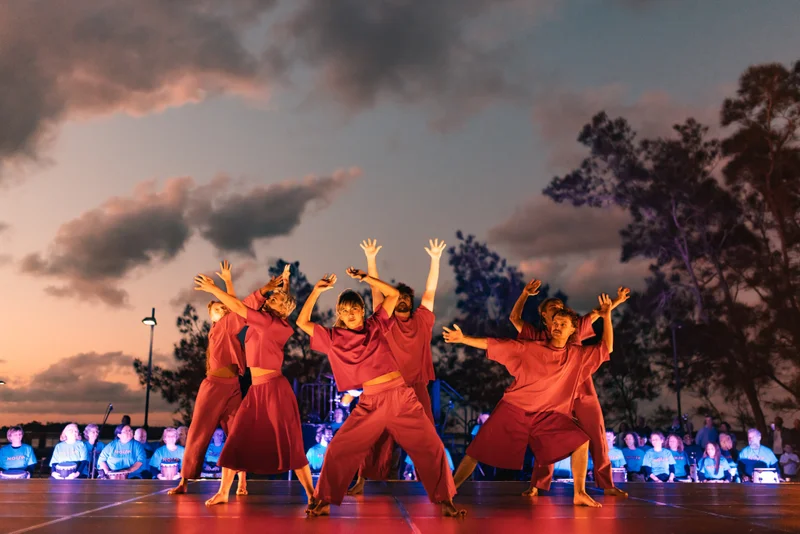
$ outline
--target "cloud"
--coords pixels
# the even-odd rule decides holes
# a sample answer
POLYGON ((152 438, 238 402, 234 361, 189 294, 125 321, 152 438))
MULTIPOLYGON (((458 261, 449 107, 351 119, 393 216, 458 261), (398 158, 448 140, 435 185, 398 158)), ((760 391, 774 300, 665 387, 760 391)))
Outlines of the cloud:
MULTIPOLYGON (((96 413, 101 414, 109 401, 114 404, 115 412, 138 412, 143 408, 144 392, 138 384, 132 366, 134 358, 121 352, 97 353, 91 352, 77 354, 58 361, 42 371, 33 375, 28 382, 18 386, 9 383, 0 390, 0 401, 4 406, 4 412, 22 414, 55 413, 67 415, 96 413)), ((170 411, 167 404, 157 395, 151 395, 151 411, 170 411)))
POLYGON ((7 223, 0 221, 0 234, 2 234, 6 232, 10 229, 10 225, 7 223))
POLYGON ((318 95, 329 95, 351 112, 371 108, 382 98, 404 103, 435 103, 438 115, 432 120, 432 126, 441 130, 457 126, 463 119, 496 101, 524 97, 526 87, 511 75, 525 70, 521 64, 512 67, 515 57, 510 30, 502 34, 486 27, 484 21, 503 19, 507 28, 528 28, 555 3, 551 0, 535 2, 476 0, 431 0, 424 2, 409 0, 393 0, 320 2, 305 0, 281 25, 270 50, 289 73, 296 67, 311 67, 318 95))
POLYGON ((240 252, 254 255, 253 245, 256 240, 288 235, 299 225, 302 216, 311 204, 319 210, 328 206, 337 192, 363 173, 357 166, 349 169, 337 171, 330 176, 318 177, 309 177, 300 181, 289 181, 253 189, 244 194, 236 193, 228 195, 213 202, 211 210, 198 216, 202 236, 222 251, 231 252, 240 252))
POLYGON ((0 104, 0 181, 9 175, 2 172, 4 166, 26 161, 39 161, 41 149, 56 135, 58 127, 63 121, 119 113, 141 115, 200 101, 221 93, 231 93, 251 96, 264 95, 267 88, 266 72, 259 58, 244 46, 244 32, 277 2, 273 0, 233 0, 225 2, 165 2, 161 0, 117 0, 113 2, 90 0, 30 0, 0 3, 0 77, 3 81, 3 97, 0 104))
POLYGON ((643 137, 670 136, 674 124, 683 122, 691 116, 700 122, 713 128, 718 126, 719 105, 694 105, 677 102, 665 91, 651 91, 643 93, 635 101, 629 97, 627 88, 620 84, 612 84, 576 92, 562 87, 551 88, 538 97, 532 113, 533 122, 538 130, 540 138, 550 147, 548 163, 551 168, 558 170, 569 170, 577 166, 586 155, 585 147, 579 144, 577 139, 582 128, 597 112, 604 111, 611 117, 622 116, 643 137))
POLYGON ((0 254, 0 267, 11 264, 13 261, 13 257, 9 254, 0 254))
MULTIPOLYGON (((197 309, 201 311, 211 299, 208 293, 194 290, 194 284, 188 284, 187 287, 181 289, 168 303, 175 309, 182 311, 187 304, 191 304, 197 309)), ((258 266, 257 262, 249 260, 232 264, 233 283, 238 295, 240 299, 247 295, 242 289, 240 282, 248 274, 257 270, 258 266)), ((202 273, 210 277, 216 277, 214 270, 202 273)), ((264 273, 264 281, 268 275, 264 273)), ((217 279, 218 285, 223 283, 217 279)))

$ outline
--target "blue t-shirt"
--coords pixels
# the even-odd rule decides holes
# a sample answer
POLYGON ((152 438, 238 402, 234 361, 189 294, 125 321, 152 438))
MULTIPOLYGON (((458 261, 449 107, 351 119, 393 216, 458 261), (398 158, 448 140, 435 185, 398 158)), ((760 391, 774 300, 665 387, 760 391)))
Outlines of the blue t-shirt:
MULTIPOLYGON (((455 470, 454 469, 454 464, 451 456, 449 450, 445 449, 446 457, 451 471, 455 470)), ((411 455, 406 455, 405 464, 409 465, 409 466, 413 467, 413 461, 410 456, 411 455)))
POLYGON ((49 464, 51 467, 62 462, 80 462, 88 460, 88 453, 85 442, 77 441, 71 445, 65 442, 58 443, 55 447, 49 464))
POLYGON ((162 461, 168 459, 177 459, 181 461, 178 467, 181 468, 182 461, 185 450, 184 446, 176 445, 176 450, 172 451, 169 450, 166 445, 164 445, 154 451, 153 455, 150 460, 150 466, 154 468, 156 471, 160 470, 162 461))
POLYGON ((317 443, 308 450, 306 454, 307 459, 309 462, 310 470, 317 471, 321 470, 326 452, 327 452, 327 447, 317 443))
POLYGON ((608 452, 609 459, 611 462, 612 468, 620 468, 626 466, 626 460, 622 450, 616 447, 611 447, 608 452))
POLYGON ((739 456, 739 460, 744 466, 746 474, 751 476, 754 468, 768 468, 777 466, 778 460, 773 451, 766 447, 760 446, 757 451, 748 446, 740 451, 739 456))
MULTIPOLYGON (((92 445, 84 441, 87 452, 87 463, 83 464, 81 468, 81 473, 88 476, 91 472, 91 465, 92 445)), ((105 444, 98 440, 94 446, 94 455, 95 459, 99 459, 100 454, 105 446, 105 444)))
POLYGON ((30 445, 23 443, 20 447, 14 448, 9 444, 0 448, 0 469, 6 470, 13 469, 24 469, 37 463, 36 457, 33 449, 30 445))
POLYGON ((688 463, 687 454, 683 451, 674 451, 670 450, 671 453, 675 462, 675 476, 679 478, 683 478, 688 476, 688 463))
POLYGON ((632 450, 626 447, 627 448, 621 449, 626 462, 628 471, 633 472, 640 472, 641 470, 644 457, 645 453, 642 449, 637 448, 632 450))
POLYGON ((642 465, 644 467, 649 467, 653 475, 667 475, 670 473, 669 466, 675 464, 675 461, 671 451, 663 449, 657 451, 654 449, 650 449, 645 453, 642 465))
POLYGON ((723 479, 725 475, 731 468, 731 466, 725 458, 720 457, 719 471, 715 473, 715 461, 713 458, 705 457, 698 462, 698 472, 703 474, 706 479, 718 480, 723 479))
POLYGON ((145 466, 147 461, 146 453, 143 447, 139 442, 132 440, 123 445, 119 440, 115 440, 105 446, 98 459, 98 464, 102 462, 106 462, 112 471, 117 471, 130 468, 137 462, 141 462, 142 466, 145 466))
POLYGON ((215 445, 213 440, 209 445, 205 454, 204 462, 211 464, 216 465, 218 461, 225 443, 224 441, 218 446, 215 445))

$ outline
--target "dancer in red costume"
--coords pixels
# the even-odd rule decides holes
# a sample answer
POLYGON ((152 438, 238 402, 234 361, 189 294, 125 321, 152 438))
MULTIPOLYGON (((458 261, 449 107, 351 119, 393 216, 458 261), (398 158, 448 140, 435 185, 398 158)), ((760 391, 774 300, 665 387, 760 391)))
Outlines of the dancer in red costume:
POLYGON ((252 377, 252 384, 237 413, 218 463, 223 468, 219 492, 206 502, 206 506, 227 503, 235 472, 248 472, 260 474, 275 474, 293 470, 303 486, 310 501, 314 489, 311 473, 305 453, 298 406, 293 390, 281 372, 284 356, 284 345, 295 332, 286 319, 295 308, 296 302, 289 290, 289 264, 282 275, 273 279, 242 302, 218 289, 211 279, 199 274, 196 279, 197 289, 213 294, 234 313, 242 317, 249 327, 245 339, 247 358, 252 377))
MULTIPOLYGON (((207 305, 212 324, 208 339, 206 378, 202 382, 195 401, 192 423, 188 433, 182 465, 180 483, 167 493, 171 495, 187 493, 187 480, 199 477, 202 468, 205 451, 214 432, 220 425, 227 434, 242 399, 238 376, 244 373, 245 365, 244 355, 238 335, 244 326, 244 321, 236 314, 231 314, 228 308, 221 302, 213 301, 207 305)), ((221 271, 216 273, 225 283, 227 294, 235 296, 229 262, 225 261, 221 265, 221 271)), ((239 473, 239 491, 246 491, 245 473, 239 473)))
POLYGON ((329 515, 330 504, 340 505, 348 486, 370 448, 385 430, 410 454, 431 501, 441 503, 444 515, 457 516, 464 514, 453 505, 455 489, 443 445, 412 388, 406 385, 392 355, 385 336, 393 325, 393 316, 400 292, 387 283, 369 276, 364 272, 351 267, 347 272, 349 276, 377 288, 385 296, 381 307, 366 320, 363 299, 356 291, 346 290, 340 295, 336 306, 337 322, 332 329, 311 322, 311 314, 320 294, 333 288, 336 281, 335 275, 324 276, 316 285, 298 316, 297 325, 311 336, 311 348, 328 355, 337 386, 340 391, 364 387, 358 404, 330 443, 309 511, 309 516, 329 515))
POLYGON ((447 343, 460 343, 486 350, 488 358, 503 364, 515 379, 469 447, 454 476, 457 488, 471 475, 478 462, 506 469, 521 469, 527 445, 533 450, 535 457, 545 463, 553 463, 571 455, 575 482, 574 505, 600 507, 585 491, 585 479, 588 463, 589 436, 572 420, 572 406, 578 386, 587 380, 608 357, 613 348, 613 333, 611 319, 611 300, 605 293, 599 297, 601 315, 604 319, 603 341, 598 345, 585 347, 567 342, 577 327, 577 316, 568 309, 558 310, 552 319, 551 338, 547 341, 513 340, 466 337, 456 324, 453 330, 445 328, 444 338, 447 343))
MULTIPOLYGON (((430 420, 434 422, 430 396, 428 390, 428 383, 435 379, 431 350, 432 331, 435 321, 433 310, 436 291, 438 284, 441 256, 446 246, 445 242, 437 240, 429 240, 429 247, 424 247, 431 259, 429 272, 421 304, 416 310, 413 309, 414 293, 410 287, 400 283, 396 288, 400 293, 394 315, 396 320, 386 337, 404 380, 413 389, 430 420)), ((359 471, 359 476, 355 485, 348 491, 348 495, 362 495, 366 479, 383 480, 389 479, 395 442, 388 432, 384 432, 369 452, 359 471)), ((376 256, 381 248, 374 239, 362 242, 361 247, 366 254, 369 277, 378 278, 376 256)), ((373 312, 381 306, 384 297, 374 286, 372 290, 373 312)))
MULTIPOLYGON (((627 493, 614 486, 605 432, 604 419, 593 381, 591 377, 578 387, 573 409, 575 417, 582 428, 590 438, 590 452, 593 459, 595 484, 608 496, 627 497, 627 493)), ((549 338, 549 331, 553 314, 564 307, 563 301, 556 298, 545 299, 539 306, 539 311, 545 329, 539 329, 521 319, 527 297, 537 295, 542 282, 533 280, 527 284, 512 310, 510 319, 519 333, 518 339, 545 341, 549 338)), ((529 488, 522 494, 526 496, 536 496, 539 490, 549 490, 553 474, 553 464, 541 464, 536 458, 529 488)), ((573 342, 578 343, 595 335, 591 324, 600 317, 596 309, 591 312, 579 318, 573 342)), ((629 299, 630 289, 619 287, 616 299, 612 303, 612 310, 629 299)))

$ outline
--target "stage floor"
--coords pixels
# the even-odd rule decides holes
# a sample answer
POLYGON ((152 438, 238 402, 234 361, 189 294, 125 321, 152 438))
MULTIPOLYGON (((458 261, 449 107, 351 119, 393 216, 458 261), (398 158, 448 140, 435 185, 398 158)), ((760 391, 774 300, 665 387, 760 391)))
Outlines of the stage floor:
POLYGON ((420 484, 412 482, 367 483, 367 497, 347 498, 341 507, 332 507, 331 517, 307 519, 304 514, 305 498, 298 481, 250 481, 248 497, 231 497, 231 503, 207 509, 203 503, 219 487, 216 481, 192 482, 189 495, 169 496, 165 493, 173 484, 157 481, 59 481, 35 479, 27 481, 0 481, 0 533, 97 533, 112 534, 143 533, 255 534, 264 531, 278 534, 301 533, 454 533, 509 534, 518 532, 644 534, 678 533, 689 534, 800 532, 800 484, 765 485, 647 484, 622 484, 631 496, 627 499, 597 498, 605 507, 601 509, 576 508, 571 505, 572 485, 555 484, 551 494, 531 499, 519 496, 526 484, 514 482, 466 482, 456 501, 469 511, 465 519, 440 518, 438 507, 429 503, 420 484))

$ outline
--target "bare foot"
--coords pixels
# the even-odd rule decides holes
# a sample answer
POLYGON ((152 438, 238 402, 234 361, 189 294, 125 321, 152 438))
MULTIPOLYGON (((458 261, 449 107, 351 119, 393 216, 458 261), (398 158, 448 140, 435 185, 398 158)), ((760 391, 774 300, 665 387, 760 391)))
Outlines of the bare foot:
POLYGON ((532 497, 538 496, 538 488, 535 486, 531 486, 521 494, 523 495, 521 496, 532 497))
POLYGON ((452 501, 443 501, 441 504, 442 508, 442 512, 443 516, 450 517, 463 517, 467 514, 466 510, 457 508, 452 501))
POLYGON ((208 499, 205 503, 206 506, 209 507, 219 504, 224 504, 228 503, 228 496, 224 494, 220 493, 216 493, 212 498, 208 499))
POLYGON ((579 493, 577 491, 574 495, 573 503, 577 506, 583 506, 596 508, 600 508, 603 506, 591 498, 587 493, 583 492, 579 493))
POLYGON ((318 501, 311 505, 310 505, 306 513, 310 517, 326 516, 330 514, 330 503, 323 501, 318 501))
POLYGON ((187 484, 183 481, 181 481, 178 486, 169 490, 167 493, 169 495, 186 494, 187 492, 187 484))
POLYGON ((237 488, 236 495, 239 496, 245 496, 249 495, 246 485, 239 485, 237 488))
POLYGON ((605 496, 617 497, 628 498, 628 493, 618 488, 614 487, 612 488, 607 488, 603 490, 605 496))
POLYGON ((363 478, 358 478, 357 482, 347 491, 347 495, 352 496, 361 495, 364 493, 365 479, 363 478))

